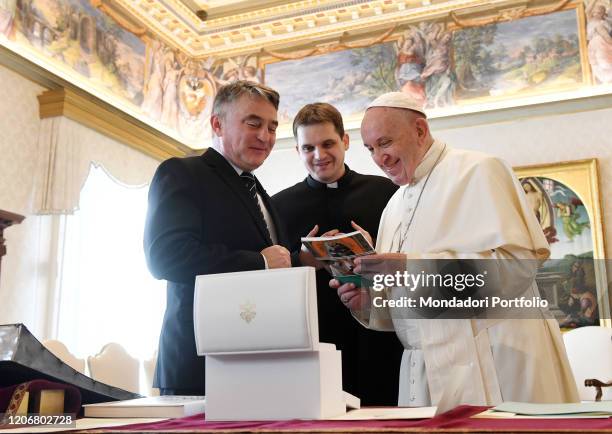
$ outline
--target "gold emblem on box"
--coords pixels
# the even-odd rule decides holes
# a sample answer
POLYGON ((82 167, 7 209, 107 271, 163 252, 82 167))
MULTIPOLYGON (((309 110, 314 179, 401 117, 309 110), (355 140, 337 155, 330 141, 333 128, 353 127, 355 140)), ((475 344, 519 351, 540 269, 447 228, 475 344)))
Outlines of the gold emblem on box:
POLYGON ((249 323, 255 318, 256 314, 256 310, 255 312, 256 305, 252 303, 249 300, 245 303, 240 305, 241 312, 240 313, 240 317, 247 323, 249 323))

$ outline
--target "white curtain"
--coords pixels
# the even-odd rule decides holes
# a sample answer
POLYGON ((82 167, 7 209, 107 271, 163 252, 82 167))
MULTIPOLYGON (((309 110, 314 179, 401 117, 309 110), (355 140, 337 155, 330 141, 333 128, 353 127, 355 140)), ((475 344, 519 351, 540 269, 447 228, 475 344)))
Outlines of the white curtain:
POLYGON ((108 342, 117 342, 124 346, 131 355, 141 358, 150 357, 156 348, 165 305, 165 283, 154 279, 148 272, 143 253, 143 232, 147 203, 148 186, 127 186, 117 181, 98 165, 92 165, 86 182, 80 194, 79 209, 72 215, 66 216, 62 231, 62 249, 60 259, 59 292, 57 335, 74 353, 82 357, 95 354, 108 342))
POLYGON ((155 349, 165 302, 164 283, 153 279, 145 266, 142 242, 146 204, 147 187, 159 162, 125 145, 65 117, 42 119, 39 134, 32 211, 37 215, 52 215, 46 228, 48 242, 39 252, 41 262, 48 262, 46 278, 42 280, 46 289, 41 288, 38 298, 45 303, 46 309, 38 309, 41 325, 39 337, 63 340, 72 352, 80 356, 96 354, 103 344, 112 341, 121 343, 135 356, 149 357, 155 349))
POLYGON ((79 207, 79 196, 88 174, 91 162, 96 161, 103 165, 114 178, 128 185, 141 185, 150 181, 159 162, 129 147, 65 117, 54 117, 41 120, 38 144, 37 176, 33 206, 35 214, 71 214, 79 207))

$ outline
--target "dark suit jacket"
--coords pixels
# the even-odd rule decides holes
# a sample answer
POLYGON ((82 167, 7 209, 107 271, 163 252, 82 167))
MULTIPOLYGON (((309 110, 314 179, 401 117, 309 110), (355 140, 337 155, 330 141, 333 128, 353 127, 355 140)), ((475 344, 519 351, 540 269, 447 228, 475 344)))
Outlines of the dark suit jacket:
MULTIPOLYGON (((204 358, 196 355, 193 319, 194 282, 196 275, 264 269, 265 263, 260 251, 272 244, 260 211, 233 167, 215 149, 208 149, 202 156, 170 159, 162 163, 157 170, 150 186, 148 211, 144 237, 144 249, 150 271, 156 278, 167 280, 167 304, 159 344, 159 352, 154 385, 161 388, 198 390, 204 396, 204 358)), ((272 217, 281 245, 288 246, 284 232, 269 197, 258 182, 258 190, 272 217)))

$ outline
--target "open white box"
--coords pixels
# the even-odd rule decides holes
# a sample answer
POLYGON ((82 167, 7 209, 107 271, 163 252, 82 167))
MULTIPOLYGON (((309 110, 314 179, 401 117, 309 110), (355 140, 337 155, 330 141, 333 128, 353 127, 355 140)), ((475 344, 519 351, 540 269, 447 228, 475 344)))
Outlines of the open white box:
POLYGON ((346 399, 342 389, 341 354, 333 345, 318 343, 318 331, 315 271, 310 267, 255 271, 198 276, 195 284, 194 319, 197 354, 206 356, 206 419, 211 420, 253 420, 320 419, 338 416, 346 413, 346 399))

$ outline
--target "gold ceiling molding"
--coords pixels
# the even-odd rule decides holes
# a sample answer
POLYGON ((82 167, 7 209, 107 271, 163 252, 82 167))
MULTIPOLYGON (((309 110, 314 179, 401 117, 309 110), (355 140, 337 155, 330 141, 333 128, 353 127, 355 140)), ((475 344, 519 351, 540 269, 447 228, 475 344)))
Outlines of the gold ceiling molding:
POLYGON ((107 104, 92 97, 67 88, 44 91, 38 98, 39 102, 39 114, 41 119, 59 116, 64 116, 125 144, 161 161, 176 156, 184 156, 193 154, 194 150, 171 138, 144 123, 132 118, 107 104))
POLYGON ((194 60, 202 60, 210 57, 226 58, 259 52, 263 46, 271 52, 278 53, 294 45, 309 46, 349 33, 352 38, 362 38, 395 24, 401 26, 424 21, 441 19, 448 20, 454 28, 475 26, 553 12, 565 8, 572 0, 348 0, 306 0, 289 2, 282 4, 275 0, 237 0, 231 4, 232 13, 224 12, 215 17, 215 11, 224 9, 222 1, 210 2, 200 0, 89 0, 93 5, 116 20, 122 27, 144 38, 143 29, 194 60), (210 18, 204 21, 195 16, 194 6, 214 5, 207 10, 210 18), (247 12, 238 12, 241 4, 247 8, 247 12))
POLYGON ((380 36, 355 43, 350 43, 342 42, 342 36, 338 43, 322 46, 318 46, 312 49, 299 52, 295 54, 286 54, 272 51, 262 48, 261 53, 282 60, 295 60, 304 58, 309 56, 328 53, 334 51, 345 49, 365 48, 386 41, 395 31, 398 25, 396 24, 380 36))
MULTIPOLYGON (((395 24, 402 25, 422 21, 442 18, 447 19, 450 12, 476 8, 488 9, 517 3, 513 0, 358 0, 348 1, 326 0, 307 0, 291 2, 281 5, 275 2, 261 2, 261 8, 201 22, 186 5, 185 0, 112 0, 93 0, 125 10, 154 35, 198 61, 208 57, 225 58, 257 52, 263 47, 276 52, 295 44, 306 45, 312 41, 337 37, 350 31, 352 37, 363 37, 395 24)), ((210 8, 208 16, 214 17, 214 8, 210 8)), ((548 0, 534 0, 540 3, 548 0)), ((245 1, 245 7, 250 5, 245 1)))
MULTIPOLYGON (((255 10, 238 12, 221 17, 215 17, 215 8, 208 8, 209 18, 206 22, 206 30, 211 29, 220 28, 244 24, 252 24, 254 20, 280 18, 287 17, 293 14, 297 16, 303 15, 313 10, 324 11, 327 9, 331 9, 340 2, 337 0, 303 0, 301 1, 287 2, 283 4, 278 4, 266 7, 262 7, 255 10)), ((173 0, 181 2, 185 0, 173 0)))
POLYGON ((547 14, 561 10, 569 4, 573 0, 561 0, 552 4, 538 7, 529 7, 530 1, 528 1, 523 5, 516 7, 499 10, 497 14, 495 15, 474 19, 462 19, 453 11, 449 14, 454 24, 453 29, 460 28, 473 27, 514 20, 536 15, 547 14))

